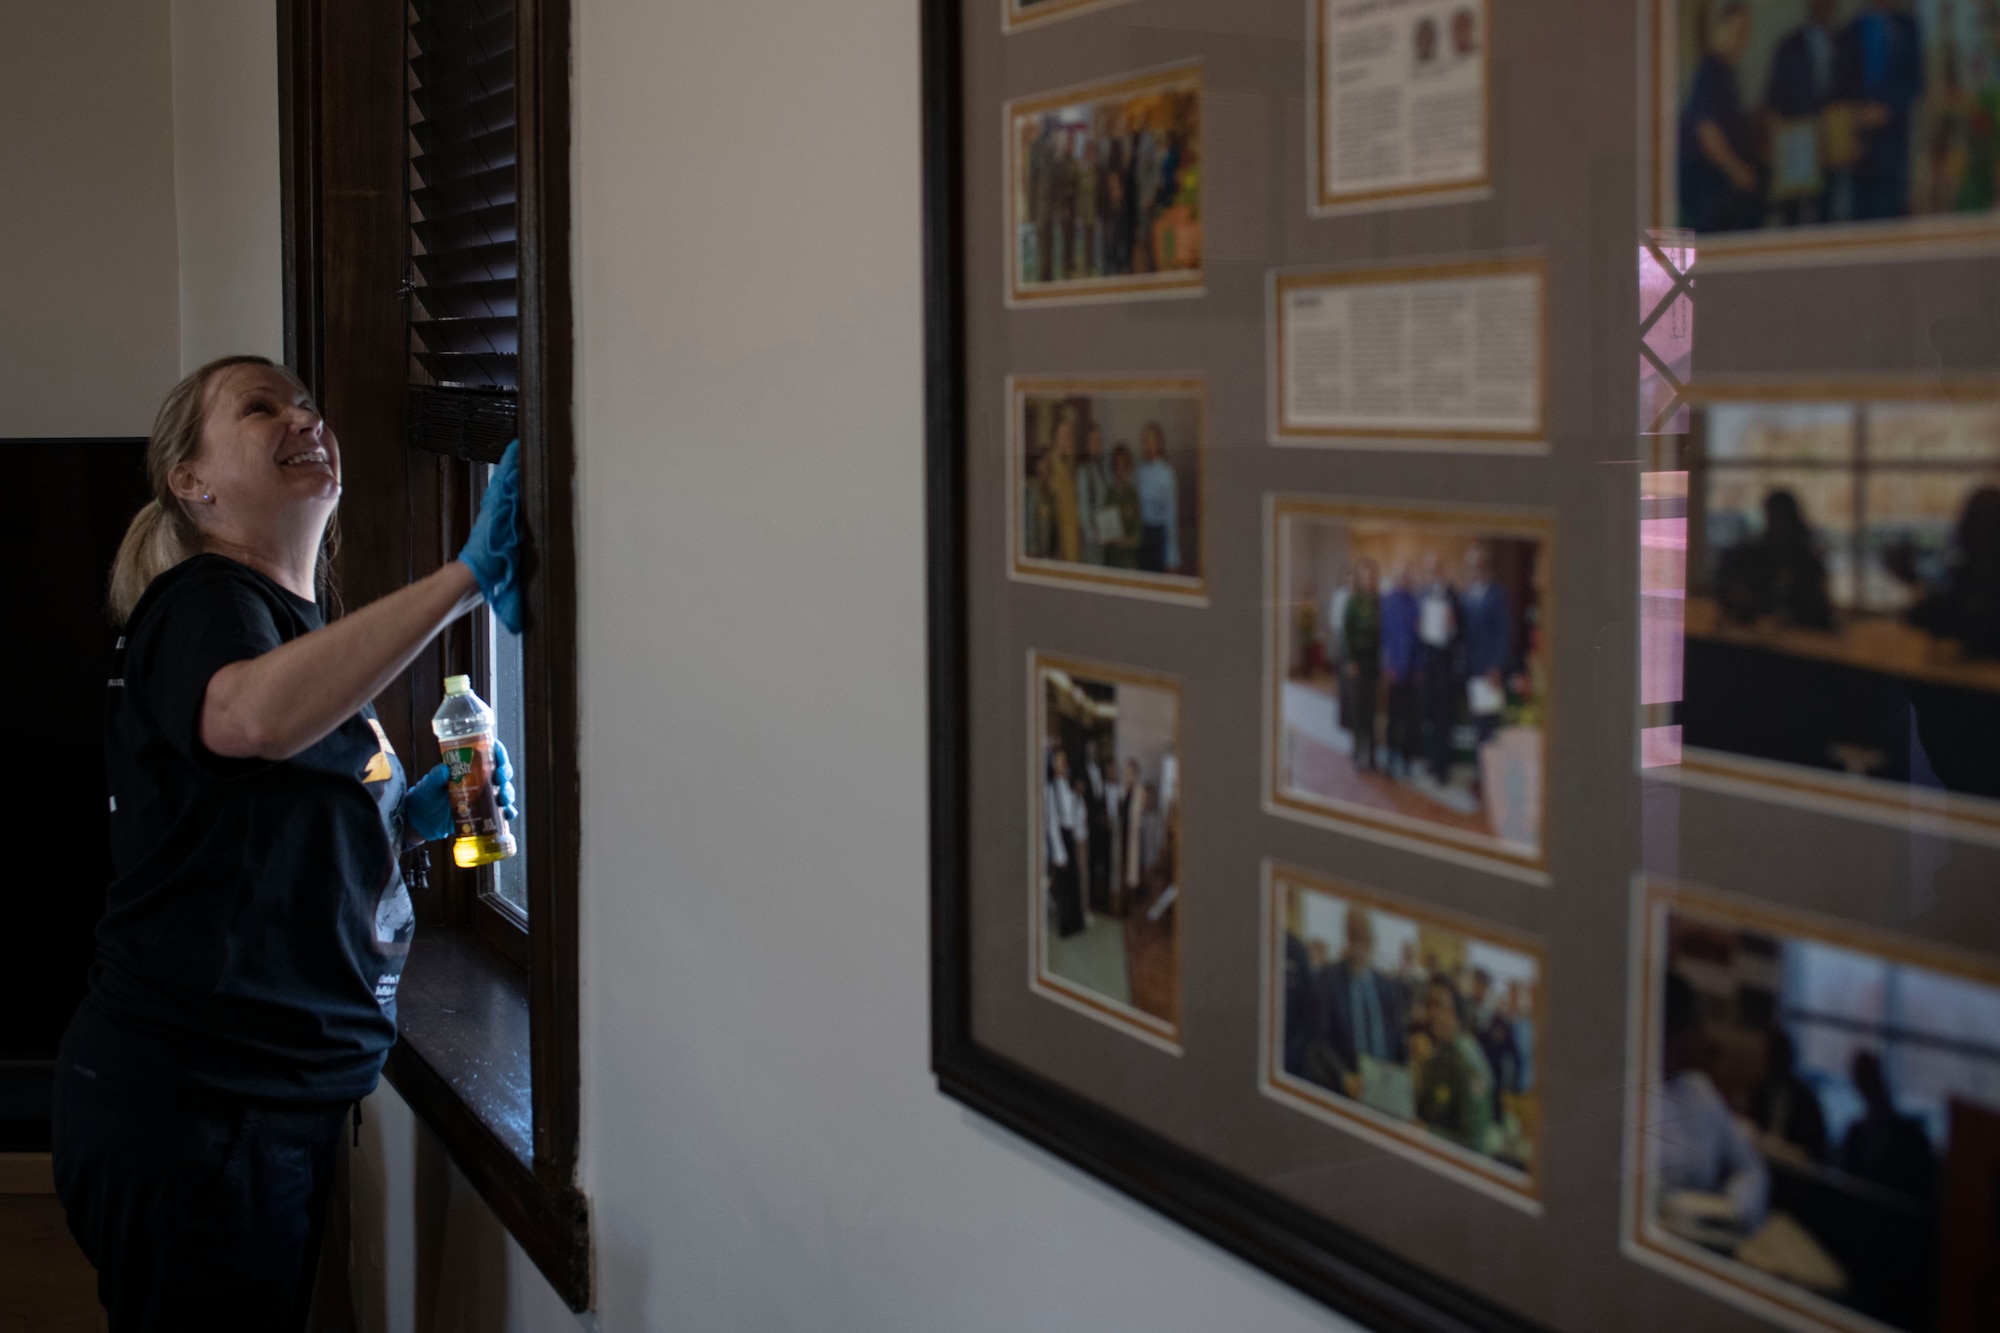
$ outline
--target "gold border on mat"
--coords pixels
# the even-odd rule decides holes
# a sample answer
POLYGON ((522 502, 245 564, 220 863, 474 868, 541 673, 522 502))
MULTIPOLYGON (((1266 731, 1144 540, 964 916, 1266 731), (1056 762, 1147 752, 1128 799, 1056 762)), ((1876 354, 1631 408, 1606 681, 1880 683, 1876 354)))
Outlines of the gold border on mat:
POLYGON ((1481 113, 1481 169, 1476 176, 1412 185, 1387 187, 1333 194, 1327 190, 1326 100, 1329 76, 1326 57, 1327 29, 1325 10, 1336 0, 1307 0, 1311 96, 1307 97, 1309 189, 1308 216, 1316 218, 1335 216, 1376 206, 1392 207, 1400 200, 1412 205, 1457 202, 1491 190, 1492 101, 1491 10, 1487 0, 1476 0, 1480 11, 1481 113))
POLYGON ((1209 535, 1207 498, 1210 460, 1207 381, 1202 376, 1054 376, 1012 375, 1004 382, 1008 417, 1005 454, 1009 527, 1007 547, 1010 577, 1027 582, 1050 583, 1104 593, 1208 606, 1209 535), (1196 556, 1200 575, 1166 575, 1069 564, 1058 560, 1030 559, 1021 554, 1020 490, 1025 459, 1021 405, 1027 395, 1070 393, 1081 396, 1130 393, 1188 397, 1195 401, 1198 429, 1195 498, 1197 530, 1196 556))
POLYGON ((1003 32, 1012 33, 1035 27, 1061 19, 1127 2, 1127 0, 1053 0, 1024 9, 1019 0, 1001 0, 1001 24, 1003 32))
MULTIPOLYGON (((1178 677, 1031 649, 1028 653, 1029 714, 1028 785, 1028 898, 1030 932, 1029 989, 1174 1055, 1183 1054, 1178 1026, 1052 975, 1046 969, 1046 898, 1039 880, 1043 851, 1041 761, 1045 738, 1043 673, 1052 669, 1077 677, 1171 692, 1176 702, 1174 748, 1180 775, 1179 797, 1185 810, 1188 768, 1184 751, 1185 695, 1178 677)), ((1176 997, 1180 999, 1180 905, 1176 902, 1176 997)), ((1182 818, 1177 871, 1184 870, 1186 818, 1182 818)), ((1178 884, 1184 898, 1186 885, 1178 884)))
POLYGON ((1628 1254, 1741 1310, 1803 1330, 1830 1330, 1836 1333, 1889 1333, 1890 1326, 1813 1296, 1807 1289, 1757 1275, 1755 1271, 1681 1242, 1650 1225, 1646 1215, 1651 1187, 1647 1150, 1647 1094, 1659 1062, 1655 1003, 1664 975, 1664 917, 1669 910, 1720 925, 1824 943, 2000 988, 2000 966, 1987 958, 1788 908, 1773 906, 1663 877, 1640 874, 1634 877, 1632 939, 1636 954, 1631 972, 1629 1053, 1636 1062, 1626 1081, 1631 1092, 1626 1119, 1625 1150, 1629 1171, 1621 1220, 1622 1244, 1628 1254))
POLYGON ((1533 957, 1538 968, 1532 1003, 1539 1031, 1547 1033, 1547 950, 1540 938, 1503 926, 1481 921, 1333 877, 1266 859, 1262 866, 1264 926, 1260 976, 1263 984, 1259 1090, 1269 1097, 1310 1112, 1391 1151, 1539 1216, 1545 1116, 1538 1116, 1532 1135, 1532 1161, 1524 1173, 1439 1139, 1420 1128, 1382 1114, 1286 1074, 1279 1065, 1282 1000, 1283 917, 1279 898, 1288 886, 1319 893, 1420 922, 1533 957))
POLYGON ((1548 883, 1548 837, 1553 780, 1556 703, 1555 523, 1552 517, 1532 511, 1410 503, 1349 501, 1335 498, 1267 495, 1266 576, 1268 589, 1263 690, 1265 711, 1263 783, 1267 811, 1538 883, 1548 883), (1540 626, 1542 667, 1547 685, 1542 721, 1543 747, 1541 816, 1537 849, 1531 854, 1513 849, 1497 838, 1454 832, 1424 821, 1327 800, 1291 795, 1281 779, 1284 606, 1280 545, 1286 519, 1299 517, 1422 524, 1479 534, 1532 538, 1540 543, 1544 579, 1540 626))
POLYGON ((1281 272, 1271 274, 1268 298, 1267 324, 1271 365, 1269 412, 1269 439, 1276 445, 1337 447, 1386 441, 1421 441, 1423 448, 1448 451, 1478 442, 1502 445, 1520 453, 1547 449, 1549 370, 1549 304, 1546 260, 1539 255, 1508 258, 1281 272), (1300 289, 1452 281, 1531 274, 1536 279, 1537 309, 1536 425, 1531 429, 1507 431, 1410 427, 1290 427, 1285 420, 1286 384, 1285 296, 1300 289))
POLYGON ((1015 200, 1019 174, 1017 120, 1053 108, 1149 91, 1184 90, 1190 83, 1203 112, 1196 138, 1197 160, 1206 172, 1206 112, 1201 61, 1161 66, 1100 83, 1088 83, 1012 99, 1002 107, 1002 190, 1005 304, 1010 308, 1053 304, 1205 295, 1207 261, 1206 210, 1203 218, 1204 234, 1201 269, 1023 286, 1019 279, 1020 246, 1015 215, 1015 200))
MULTIPOLYGON (((1942 213, 1881 222, 1819 224, 1809 227, 1725 233, 1696 233, 1695 242, 1702 267, 1744 269, 1801 265, 1869 263, 1902 258, 1923 258, 2000 247, 2000 208, 1981 214, 1942 213)), ((1679 39, 1677 20, 1681 0, 1651 0, 1651 58, 1646 79, 1651 104, 1647 216, 1655 228, 1673 226, 1677 210, 1679 39)))

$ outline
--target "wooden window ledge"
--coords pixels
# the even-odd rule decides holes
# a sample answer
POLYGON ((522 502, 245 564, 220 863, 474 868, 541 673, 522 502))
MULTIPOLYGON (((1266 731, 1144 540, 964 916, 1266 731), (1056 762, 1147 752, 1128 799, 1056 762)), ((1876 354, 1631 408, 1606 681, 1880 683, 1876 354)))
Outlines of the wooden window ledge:
POLYGON ((399 1036, 384 1073, 415 1114, 441 1139, 453 1160, 572 1309, 587 1309, 590 1292, 587 1211, 583 1194, 568 1180, 553 1179, 533 1159, 529 1000, 526 980, 460 931, 418 931, 398 993, 399 1036))

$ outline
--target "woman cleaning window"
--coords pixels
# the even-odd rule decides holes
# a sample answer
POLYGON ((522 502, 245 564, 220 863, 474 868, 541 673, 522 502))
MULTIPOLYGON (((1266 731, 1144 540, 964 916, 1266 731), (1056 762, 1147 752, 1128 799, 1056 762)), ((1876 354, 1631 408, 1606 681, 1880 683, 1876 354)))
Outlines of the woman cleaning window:
MULTIPOLYGON (((403 847, 452 832, 442 764, 411 788, 370 703, 438 633, 484 600, 507 629, 519 632, 516 448, 508 448, 460 559, 359 611, 327 623, 322 605, 341 481, 340 446, 297 377, 261 357, 230 357, 202 367, 171 390, 146 450, 153 500, 133 519, 112 571, 110 609, 121 630, 105 714, 113 870, 87 995, 59 1053, 53 1121, 55 1181, 74 1233, 94 1265, 112 1331, 303 1329, 337 1144, 347 1109, 372 1091, 396 1032, 395 996, 415 921, 398 863, 403 847)), ((497 756, 504 801, 512 803, 505 753, 497 756)))

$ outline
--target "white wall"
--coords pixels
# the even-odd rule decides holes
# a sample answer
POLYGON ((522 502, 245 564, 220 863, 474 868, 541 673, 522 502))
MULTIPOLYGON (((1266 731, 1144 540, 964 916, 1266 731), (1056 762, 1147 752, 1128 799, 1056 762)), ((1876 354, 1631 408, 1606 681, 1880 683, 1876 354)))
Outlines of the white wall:
POLYGON ((276 5, 273 0, 172 0, 174 183, 179 242, 179 368, 183 374, 219 356, 250 352, 280 360, 283 353, 282 256, 276 5))
MULTIPOLYGON (((780 6, 729 0, 579 0, 576 68, 583 787, 584 1167, 596 1245, 598 1313, 572 1320, 511 1245, 462 1242, 444 1280, 509 1294, 446 1320, 416 1270, 439 1246, 422 1220, 423 1134, 386 1088, 376 1099, 355 1173, 356 1286, 367 1333, 428 1327, 854 1333, 1056 1330, 1327 1330, 1347 1327, 1321 1309, 938 1096, 928 1070, 917 6, 906 0, 817 0, 780 6)), ((451 1186, 462 1232, 483 1226, 451 1186)))
POLYGON ((144 436, 163 395, 180 374, 218 355, 241 351, 282 356, 282 316, 276 8, 272 0, 24 0, 0 6, 0 437, 144 436))
POLYGON ((0 437, 142 436, 178 368, 178 301, 168 0, 13 0, 0 6, 0 437))
POLYGON ((918 6, 908 1, 579 0, 578 15, 579 390, 583 671, 585 1149, 604 1330, 1324 1330, 1340 1323, 1299 1297, 942 1099, 927 1072, 927 1010, 918 6))

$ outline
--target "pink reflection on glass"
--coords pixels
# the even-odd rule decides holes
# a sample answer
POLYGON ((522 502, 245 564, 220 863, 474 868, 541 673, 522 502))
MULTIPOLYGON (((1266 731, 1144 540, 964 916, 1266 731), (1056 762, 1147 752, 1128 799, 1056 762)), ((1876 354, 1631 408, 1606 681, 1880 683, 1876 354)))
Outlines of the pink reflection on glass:
MULTIPOLYGON (((1685 629, 1688 473, 1680 471, 1642 473, 1642 515, 1640 521, 1640 705, 1672 705, 1683 697, 1683 657, 1685 629)), ((1680 729, 1677 725, 1642 728, 1640 761, 1645 768, 1677 764, 1680 757, 1680 729)))
POLYGON ((1641 322, 1638 428, 1641 435, 1682 434, 1688 430, 1688 410, 1680 395, 1692 372, 1694 306, 1691 271, 1696 255, 1692 232, 1670 229, 1649 230, 1638 254, 1641 322))

